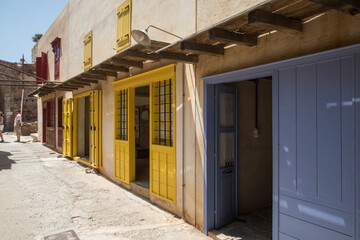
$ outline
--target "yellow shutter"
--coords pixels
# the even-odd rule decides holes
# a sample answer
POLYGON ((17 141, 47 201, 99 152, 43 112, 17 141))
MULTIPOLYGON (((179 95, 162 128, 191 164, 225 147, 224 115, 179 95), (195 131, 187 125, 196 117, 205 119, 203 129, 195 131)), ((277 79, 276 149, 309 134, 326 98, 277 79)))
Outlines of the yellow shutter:
POLYGON ((124 48, 130 45, 131 41, 131 0, 126 0, 118 7, 117 12, 117 32, 116 47, 117 51, 119 51, 124 48))
POLYGON ((97 168, 101 165, 101 90, 94 90, 90 92, 90 132, 89 136, 90 138, 89 144, 90 142, 89 162, 92 167, 97 168))
POLYGON ((68 157, 72 157, 72 100, 71 98, 69 99, 63 99, 63 126, 64 124, 63 133, 63 155, 67 156, 68 157))
POLYGON ((150 111, 151 117, 151 135, 150 158, 150 193, 153 195, 172 203, 176 203, 176 166, 175 135, 175 73, 172 78, 165 79, 151 84, 151 88, 150 93, 151 97, 150 102, 151 107, 150 111))
POLYGON ((83 60, 84 67, 84 71, 92 66, 92 31, 90 31, 84 38, 84 62, 83 60))
POLYGON ((115 126, 114 155, 115 163, 114 170, 114 174, 115 178, 124 182, 128 184, 135 179, 135 88, 126 88, 115 91, 115 126))

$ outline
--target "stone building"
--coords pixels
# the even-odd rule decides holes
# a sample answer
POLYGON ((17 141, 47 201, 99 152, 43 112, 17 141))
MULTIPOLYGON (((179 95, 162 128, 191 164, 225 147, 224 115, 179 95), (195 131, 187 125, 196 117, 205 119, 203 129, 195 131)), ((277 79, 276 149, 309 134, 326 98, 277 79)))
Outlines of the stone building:
POLYGON ((109 179, 173 213, 207 233, 217 229, 239 229, 239 238, 292 240, 297 239, 360 239, 360 89, 360 6, 353 1, 337 0, 328 1, 318 0, 154 0, 150 1, 132 0, 71 0, 39 41, 37 56, 40 62, 47 58, 50 83, 31 93, 39 96, 38 104, 39 134, 42 141, 62 152, 66 156, 86 165, 95 168, 109 179))
MULTIPOLYGON (((1 86, 10 84, 17 85, 20 83, 16 82, 9 82, 1 81, 0 86, 0 111, 4 112, 5 121, 4 127, 4 131, 13 131, 13 122, 14 118, 13 111, 16 110, 21 110, 21 106, 22 88, 18 86, 1 86)), ((34 89, 25 88, 24 94, 23 113, 22 118, 23 122, 37 122, 37 101, 35 97, 29 97, 28 94, 34 89)), ((0 65, 0 79, 4 80, 7 79, 11 79, 11 77, 18 79, 22 79, 22 73, 7 67, 0 65), (6 74, 10 76, 1 75, 1 72, 6 74)), ((2 60, 0 62, 9 66, 17 69, 21 71, 23 67, 18 63, 13 63, 2 60)), ((25 64, 24 66, 25 72, 35 74, 35 68, 34 64, 25 64)), ((35 78, 30 76, 24 75, 24 80, 35 80, 35 78)))

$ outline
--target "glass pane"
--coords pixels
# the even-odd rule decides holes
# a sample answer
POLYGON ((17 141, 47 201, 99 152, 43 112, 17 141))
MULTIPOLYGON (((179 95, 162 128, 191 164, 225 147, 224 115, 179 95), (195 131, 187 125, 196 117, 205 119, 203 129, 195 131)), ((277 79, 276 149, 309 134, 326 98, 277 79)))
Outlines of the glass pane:
POLYGON ((234 106, 235 96, 234 94, 226 93, 220 93, 219 100, 220 127, 234 127, 234 106))
POLYGON ((232 132, 228 133, 220 133, 219 140, 219 164, 220 168, 231 166, 234 164, 234 133, 232 132))

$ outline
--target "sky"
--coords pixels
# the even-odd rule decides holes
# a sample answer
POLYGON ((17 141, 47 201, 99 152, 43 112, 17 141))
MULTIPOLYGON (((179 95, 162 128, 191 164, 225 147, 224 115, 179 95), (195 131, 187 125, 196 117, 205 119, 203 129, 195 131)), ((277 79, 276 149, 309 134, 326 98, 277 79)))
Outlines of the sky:
POLYGON ((44 34, 49 27, 67 4, 68 0, 0 0, 0 59, 11 62, 19 62, 23 53, 25 58, 26 63, 31 63, 31 50, 35 44, 32 40, 32 37, 37 33, 44 34))

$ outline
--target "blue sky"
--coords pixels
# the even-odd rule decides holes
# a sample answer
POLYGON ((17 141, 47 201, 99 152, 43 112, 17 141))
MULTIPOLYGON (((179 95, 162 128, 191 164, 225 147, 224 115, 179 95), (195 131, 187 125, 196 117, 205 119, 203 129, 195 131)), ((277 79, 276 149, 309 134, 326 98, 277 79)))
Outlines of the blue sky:
POLYGON ((44 34, 47 29, 60 13, 67 4, 68 0, 0 0, 0 59, 12 62, 19 62, 23 53, 27 63, 31 63, 31 50, 35 43, 32 41, 32 37, 37 33, 44 34))

